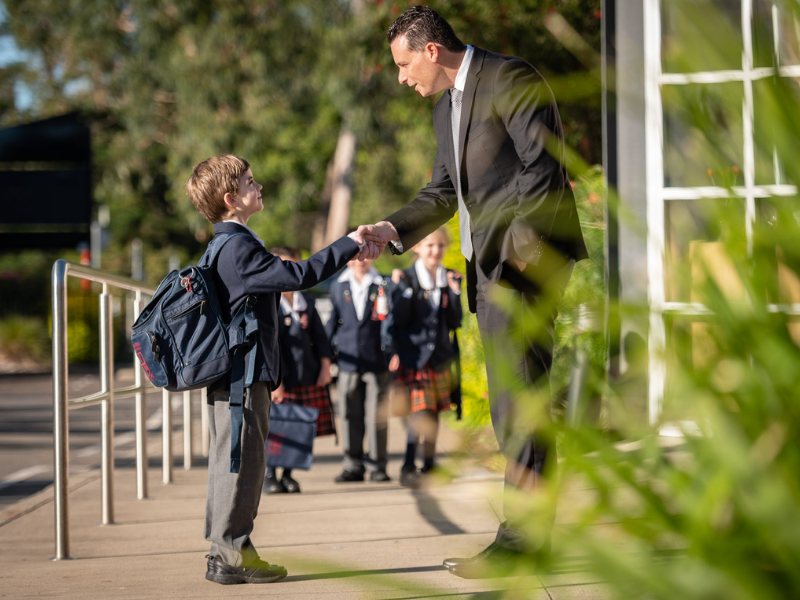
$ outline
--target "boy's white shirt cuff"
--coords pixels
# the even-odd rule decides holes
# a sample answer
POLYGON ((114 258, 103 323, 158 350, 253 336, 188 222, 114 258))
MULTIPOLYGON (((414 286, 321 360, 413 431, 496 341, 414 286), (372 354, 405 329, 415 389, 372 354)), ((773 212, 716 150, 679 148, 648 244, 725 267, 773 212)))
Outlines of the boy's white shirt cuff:
POLYGON ((362 243, 358 243, 355 237, 355 232, 352 232, 346 235, 348 237, 358 244, 360 251, 366 245, 366 241, 362 243))

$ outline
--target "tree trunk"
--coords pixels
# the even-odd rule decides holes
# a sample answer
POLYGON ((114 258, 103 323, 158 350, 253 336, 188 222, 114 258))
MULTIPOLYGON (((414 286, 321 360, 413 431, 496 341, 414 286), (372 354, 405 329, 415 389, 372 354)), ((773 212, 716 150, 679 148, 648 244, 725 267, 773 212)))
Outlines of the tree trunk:
POLYGON ((315 252, 347 233, 350 213, 350 206, 352 195, 352 186, 350 178, 355 158, 356 142, 356 136, 349 128, 342 126, 333 159, 327 170, 326 181, 323 191, 320 210, 324 213, 318 217, 312 238, 312 252, 315 252), (321 223, 325 221, 324 209, 329 202, 329 207, 323 239, 321 223))

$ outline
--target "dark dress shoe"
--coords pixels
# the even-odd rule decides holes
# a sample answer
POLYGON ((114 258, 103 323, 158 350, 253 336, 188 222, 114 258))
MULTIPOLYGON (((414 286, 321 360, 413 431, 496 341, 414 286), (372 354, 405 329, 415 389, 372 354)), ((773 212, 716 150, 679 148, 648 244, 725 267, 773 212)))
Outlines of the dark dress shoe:
POLYGON ((343 471, 342 473, 336 476, 334 480, 336 483, 351 482, 364 482, 364 473, 357 471, 343 471))
POLYGON ((263 493, 268 494, 285 493, 287 490, 281 482, 273 475, 269 475, 265 477, 265 478, 262 490, 263 493))
POLYGON ((246 566, 238 567, 231 566, 222 561, 221 557, 207 555, 208 560, 206 578, 207 580, 225 585, 245 583, 271 583, 287 577, 287 572, 284 567, 273 565, 259 559, 253 561, 246 566))
POLYGON ((546 549, 533 553, 524 553, 507 549, 494 543, 477 555, 469 558, 454 558, 446 559, 443 564, 455 575, 463 578, 472 579, 506 577, 515 574, 526 574, 541 573, 547 571, 549 567, 549 553, 546 549))
POLYGON ((392 480, 384 470, 377 470, 370 473, 370 481, 377 482, 389 482, 392 480))
POLYGON ((281 479, 280 482, 284 488, 287 493, 300 493, 301 491, 299 483, 290 476, 284 474, 281 479))

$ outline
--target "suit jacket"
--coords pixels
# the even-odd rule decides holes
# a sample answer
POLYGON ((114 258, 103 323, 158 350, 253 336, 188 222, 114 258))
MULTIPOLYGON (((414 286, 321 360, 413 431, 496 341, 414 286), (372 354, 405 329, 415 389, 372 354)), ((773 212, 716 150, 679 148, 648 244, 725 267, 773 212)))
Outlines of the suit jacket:
MULTIPOLYGON (((472 221, 474 257, 467 265, 467 290, 471 312, 475 312, 476 280, 476 262, 490 281, 499 281, 504 274, 503 264, 512 259, 527 263, 526 277, 541 281, 569 260, 580 260, 588 256, 581 231, 572 189, 563 165, 565 152, 562 126, 553 94, 541 75, 524 60, 475 48, 465 86, 459 132, 461 191, 472 221)), ((404 248, 409 248, 451 218, 457 209, 455 156, 452 138, 450 91, 442 95, 435 108, 433 117, 437 146, 431 181, 411 203, 386 219, 396 227, 404 248)))
POLYGON ((392 320, 389 326, 389 330, 394 340, 394 349, 404 367, 420 370, 428 363, 435 368, 449 362, 457 352, 457 348, 450 338, 450 333, 461 326, 462 312, 460 297, 447 286, 441 288, 441 299, 438 307, 434 307, 425 295, 425 290, 420 287, 416 270, 413 266, 404 271, 405 275, 393 292, 392 320))
POLYGON ((315 386, 318 379, 321 367, 320 358, 331 358, 330 345, 320 318, 315 306, 314 297, 309 294, 303 294, 308 307, 300 313, 300 322, 296 321, 289 313, 284 312, 279 302, 279 323, 278 327, 282 362, 282 377, 285 388, 290 389, 300 386, 315 386))
POLYGON ((222 312, 232 319, 249 295, 257 297, 254 310, 258 323, 258 344, 253 382, 271 382, 275 388, 281 383, 281 366, 278 335, 278 310, 280 292, 307 289, 332 276, 358 254, 358 244, 348 237, 341 238, 308 259, 300 262, 284 261, 267 251, 261 243, 243 226, 231 222, 214 224, 215 234, 243 232, 247 234, 236 236, 225 244, 218 257, 215 278, 216 288, 222 312))
MULTIPOLYGON (((336 353, 335 357, 340 370, 347 372, 363 371, 374 372, 382 372, 388 369, 390 346, 386 321, 376 320, 372 318, 374 304, 379 288, 374 282, 370 285, 365 308, 362 319, 358 319, 352 298, 349 281, 336 281, 330 287, 330 298, 332 306, 330 317, 326 324, 326 331, 332 347, 336 353)), ((391 295, 391 290, 385 289, 385 293, 391 295)))

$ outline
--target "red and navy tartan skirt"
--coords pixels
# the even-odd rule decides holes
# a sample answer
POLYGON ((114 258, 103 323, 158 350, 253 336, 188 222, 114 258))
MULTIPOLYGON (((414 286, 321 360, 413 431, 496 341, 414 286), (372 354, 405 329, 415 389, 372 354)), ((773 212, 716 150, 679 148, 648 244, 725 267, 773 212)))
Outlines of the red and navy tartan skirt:
POLYGON ((333 409, 327 385, 323 387, 315 386, 298 386, 290 389, 285 389, 284 394, 284 401, 303 406, 317 408, 319 412, 317 423, 316 436, 336 435, 336 431, 333 414, 333 409))
POLYGON ((402 384, 407 388, 410 404, 410 412, 416 412, 424 410, 431 410, 435 412, 451 409, 451 394, 454 384, 453 374, 449 367, 438 372, 427 364, 421 370, 408 368, 400 365, 396 378, 396 382, 402 384))

